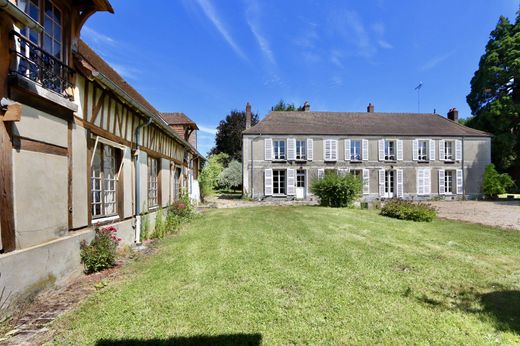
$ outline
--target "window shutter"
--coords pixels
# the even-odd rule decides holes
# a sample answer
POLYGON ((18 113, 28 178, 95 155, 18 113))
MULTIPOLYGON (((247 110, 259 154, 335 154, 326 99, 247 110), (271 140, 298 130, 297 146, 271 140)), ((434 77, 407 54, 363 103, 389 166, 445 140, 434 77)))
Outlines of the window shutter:
POLYGON ((462 144, 461 140, 455 140, 455 160, 460 161, 462 158, 462 144))
POLYGON ((397 196, 398 198, 402 198, 404 194, 403 181, 403 170, 399 169, 397 171, 396 169, 397 181, 397 196))
POLYGON ((431 169, 427 168, 425 168, 424 170, 423 168, 424 184, 424 194, 429 195, 431 194, 431 169))
POLYGON ((345 139, 345 147, 344 145, 345 151, 345 159, 346 161, 350 160, 351 156, 351 143, 350 139, 345 139))
POLYGON ((272 145, 272 140, 271 138, 267 138, 264 140, 265 148, 265 160, 267 161, 271 161, 272 159, 273 150, 272 145))
POLYGON ((412 152, 413 150, 412 156, 412 160, 417 161, 418 159, 418 141, 419 140, 415 139, 413 141, 412 152))
POLYGON ((438 172, 439 188, 439 194, 445 194, 445 171, 442 169, 441 168, 438 172))
POLYGON ((269 168, 270 169, 265 169, 264 174, 264 195, 269 196, 273 194, 273 170, 269 168))
POLYGON ((397 160, 403 160, 403 141, 401 140, 397 140, 397 160))
POLYGON ((287 159, 291 161, 294 161, 296 158, 296 139, 294 138, 288 138, 287 141, 287 159))
POLYGON ((318 179, 320 179, 320 180, 324 178, 324 169, 318 169, 318 179))
POLYGON ((424 185, 425 178, 424 180, 424 169, 420 168, 418 169, 417 170, 416 182, 417 186, 417 194, 419 195, 423 195, 425 194, 424 187, 425 183, 424 185))
POLYGON ((368 160, 369 158, 369 147, 368 140, 364 139, 362 141, 362 160, 368 160))
POLYGON ((445 140, 439 140, 439 160, 444 160, 446 159, 445 154, 445 140))
POLYGON ((378 142, 379 160, 382 161, 384 160, 385 152, 385 141, 384 139, 380 139, 378 142))
POLYGON ((323 157, 324 157, 324 161, 326 161, 330 160, 330 140, 326 139, 323 142, 323 148, 324 152, 323 157))
POLYGON ((338 157, 338 140, 331 140, 331 160, 333 161, 337 161, 338 157))
POLYGON ((295 195, 295 175, 296 173, 295 169, 287 169, 287 195, 295 195))
POLYGON ((307 144, 306 148, 307 152, 307 159, 308 161, 312 161, 313 159, 313 139, 309 138, 308 140, 307 138, 307 144))
POLYGON ((384 197, 385 193, 385 171, 384 169, 380 169, 379 172, 379 195, 382 197, 384 197))
POLYGON ((436 153, 435 142, 432 138, 430 141, 429 139, 429 160, 433 160, 437 159, 434 157, 436 156, 435 153, 436 153))
POLYGON ((459 195, 463 194, 463 173, 462 169, 457 169, 456 172, 456 182, 457 194, 459 195))
POLYGON ((370 180, 369 170, 367 169, 363 169, 363 194, 369 194, 369 178, 370 180))

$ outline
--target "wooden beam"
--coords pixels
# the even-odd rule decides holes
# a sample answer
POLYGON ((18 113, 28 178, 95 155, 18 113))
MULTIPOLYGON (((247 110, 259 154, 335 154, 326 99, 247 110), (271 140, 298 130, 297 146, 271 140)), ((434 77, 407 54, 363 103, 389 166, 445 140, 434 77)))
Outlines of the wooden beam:
MULTIPOLYGON (((90 123, 94 124, 100 110, 104 102, 104 99, 106 94, 105 90, 103 90, 101 95, 100 98, 97 103, 95 103, 96 89, 98 88, 94 87, 93 98, 93 104, 94 106, 92 112, 90 123)), ((84 117, 87 119, 88 119, 88 117, 84 117)))
POLYGON ((86 133, 87 139, 87 153, 86 157, 87 169, 86 179, 87 191, 87 204, 88 212, 87 210, 88 220, 89 227, 92 223, 92 203, 91 170, 91 162, 93 154, 93 146, 91 138, 91 131, 87 129, 86 133))
POLYGON ((14 103, 7 106, 7 110, 3 116, 2 119, 4 121, 20 121, 22 112, 22 107, 20 103, 14 103))
POLYGON ((13 179, 13 174, 11 131, 11 123, 5 123, 0 120, 0 220, 2 240, 2 247, 4 252, 9 252, 16 249, 15 227, 14 218, 13 179))
POLYGON ((31 151, 48 154, 63 156, 68 156, 68 148, 44 142, 17 136, 13 136, 13 148, 17 150, 22 150, 31 151))

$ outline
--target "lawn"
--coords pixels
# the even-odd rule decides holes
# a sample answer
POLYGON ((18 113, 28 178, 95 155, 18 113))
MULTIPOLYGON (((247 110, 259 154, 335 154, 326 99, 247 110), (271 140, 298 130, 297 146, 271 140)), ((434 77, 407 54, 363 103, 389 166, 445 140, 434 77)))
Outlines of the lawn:
POLYGON ((54 342, 58 344, 89 344, 108 345, 116 342, 132 344, 141 339, 147 346, 159 342, 235 344, 243 343, 271 345, 288 344, 471 344, 520 343, 520 234, 481 226, 439 220, 429 224, 400 221, 379 216, 376 211, 283 206, 212 210, 195 220, 179 235, 160 241, 156 253, 129 265, 121 278, 89 298, 79 309, 57 321, 52 328, 59 330, 54 342))

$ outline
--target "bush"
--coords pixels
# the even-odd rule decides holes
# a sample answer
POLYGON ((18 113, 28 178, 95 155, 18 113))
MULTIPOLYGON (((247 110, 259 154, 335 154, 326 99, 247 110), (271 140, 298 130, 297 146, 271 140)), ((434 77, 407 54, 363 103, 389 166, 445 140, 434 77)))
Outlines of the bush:
POLYGON ((486 167, 483 179, 482 188, 482 192, 489 198, 496 198, 498 195, 507 193, 509 189, 514 186, 514 182, 512 178, 506 173, 501 174, 496 171, 494 164, 490 164, 486 167))
POLYGON ((241 189, 243 176, 242 171, 242 165, 239 161, 233 160, 229 164, 221 173, 219 176, 219 185, 224 188, 230 190, 230 189, 234 190, 241 189))
POLYGON ((116 236, 117 229, 111 226, 100 230, 96 230, 95 238, 91 241, 90 245, 86 245, 86 241, 82 241, 81 246, 81 260, 85 267, 85 273, 92 273, 113 267, 116 263, 116 250, 121 239, 116 236))
POLYGON ((346 207, 352 204, 357 199, 360 197, 362 189, 362 183, 361 179, 351 174, 347 174, 343 176, 334 173, 324 175, 324 178, 313 181, 311 187, 311 191, 320 198, 320 203, 322 206, 337 207, 346 207))
POLYGON ((436 218, 437 214, 435 209, 431 205, 424 203, 415 203, 398 199, 394 199, 386 202, 382 208, 380 213, 381 215, 399 219, 404 220, 416 221, 421 222, 430 222, 436 218))
POLYGON ((191 219, 194 214, 194 208, 188 195, 186 191, 182 191, 180 197, 178 201, 174 202, 170 208, 170 212, 176 217, 182 220, 186 220, 191 219))

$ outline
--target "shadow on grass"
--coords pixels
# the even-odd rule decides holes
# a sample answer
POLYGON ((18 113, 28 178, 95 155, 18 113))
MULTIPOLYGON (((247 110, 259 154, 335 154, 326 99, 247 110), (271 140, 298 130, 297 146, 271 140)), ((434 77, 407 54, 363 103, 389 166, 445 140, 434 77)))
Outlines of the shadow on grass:
POLYGON ((190 345, 194 346, 203 345, 240 345, 257 346, 261 344, 262 337, 261 334, 223 334, 225 335, 208 336, 202 335, 187 337, 182 337, 182 336, 163 339, 124 339, 120 340, 102 339, 96 342, 96 346, 108 346, 113 345, 118 346, 135 345, 140 346, 165 345, 190 345))

